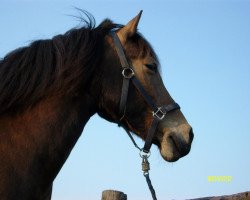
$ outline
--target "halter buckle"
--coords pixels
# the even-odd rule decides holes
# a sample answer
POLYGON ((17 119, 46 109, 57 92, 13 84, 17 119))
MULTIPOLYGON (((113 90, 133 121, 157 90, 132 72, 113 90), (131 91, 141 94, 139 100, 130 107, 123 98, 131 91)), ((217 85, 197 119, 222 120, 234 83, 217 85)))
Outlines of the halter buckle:
POLYGON ((130 67, 125 67, 127 68, 123 68, 122 73, 123 77, 127 79, 131 79, 135 74, 132 68, 130 67))
POLYGON ((165 117, 166 113, 167 112, 163 110, 162 107, 158 107, 156 111, 154 112, 153 113, 153 117, 155 117, 159 120, 161 120, 165 117))

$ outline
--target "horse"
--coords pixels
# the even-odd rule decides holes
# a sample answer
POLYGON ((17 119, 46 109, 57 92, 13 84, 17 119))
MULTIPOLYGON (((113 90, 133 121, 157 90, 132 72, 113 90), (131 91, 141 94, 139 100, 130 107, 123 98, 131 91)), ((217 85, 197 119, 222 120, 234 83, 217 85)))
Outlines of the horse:
POLYGON ((156 54, 150 44, 137 30, 141 14, 141 12, 125 25, 114 24, 110 19, 105 19, 97 27, 92 15, 86 13, 85 25, 70 30, 63 34, 57 35, 50 39, 32 41, 28 46, 16 49, 0 60, 0 188, 0 196, 2 200, 47 200, 51 199, 52 188, 53 182, 83 131, 85 125, 91 117, 96 113, 107 121, 118 124, 143 139, 147 141, 147 133, 154 122, 154 118, 158 118, 154 133, 151 137, 150 142, 157 146, 164 160, 172 163, 190 152, 193 135, 193 130, 163 84, 159 70, 160 65, 156 54), (135 84, 128 84, 132 76, 140 83, 144 93, 158 106, 156 111, 152 114, 152 110, 145 97, 135 84), (115 40, 119 40, 119 44, 123 52, 129 68, 123 69, 120 56, 117 50, 115 40), (176 105, 168 111, 158 107, 162 105, 176 105), (125 87, 126 95, 120 95, 125 87))

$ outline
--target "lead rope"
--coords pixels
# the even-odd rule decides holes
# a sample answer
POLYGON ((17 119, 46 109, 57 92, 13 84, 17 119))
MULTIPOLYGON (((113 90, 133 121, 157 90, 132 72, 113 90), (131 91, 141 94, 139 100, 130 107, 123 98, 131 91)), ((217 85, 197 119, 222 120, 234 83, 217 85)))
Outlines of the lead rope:
POLYGON ((142 157, 142 168, 143 174, 146 179, 146 181, 147 183, 152 196, 153 200, 157 200, 155 191, 151 182, 151 180, 149 176, 150 164, 148 161, 148 159, 147 155, 146 155, 142 157))
POLYGON ((143 174, 146 180, 147 184, 152 196, 153 200, 157 200, 156 194, 152 184, 151 180, 149 176, 150 164, 148 160, 151 154, 150 155, 150 151, 147 153, 144 152, 143 149, 140 148, 135 141, 129 130, 121 124, 119 125, 122 126, 128 135, 135 147, 135 148, 139 149, 140 153, 140 157, 142 158, 142 168, 143 174))

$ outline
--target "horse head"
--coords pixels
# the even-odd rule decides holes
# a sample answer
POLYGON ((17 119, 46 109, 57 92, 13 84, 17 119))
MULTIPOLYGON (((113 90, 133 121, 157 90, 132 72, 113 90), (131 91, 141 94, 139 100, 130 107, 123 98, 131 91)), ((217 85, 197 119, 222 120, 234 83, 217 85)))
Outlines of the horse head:
MULTIPOLYGON (((98 110, 98 114, 102 117, 112 122, 120 123, 126 128, 145 140, 153 121, 152 109, 148 104, 138 88, 131 83, 127 89, 128 96, 126 101, 125 110, 122 115, 119 109, 124 78, 122 75, 121 61, 117 53, 114 40, 110 34, 105 35, 105 51, 99 70, 99 83, 102 83, 99 95, 98 110)), ((157 57, 153 49, 145 38, 141 34, 137 32, 137 27, 141 16, 141 12, 125 25, 116 29, 115 33, 118 37, 128 63, 132 70, 133 74, 140 83, 149 97, 158 106, 174 104, 174 101, 164 86, 159 70, 160 65, 157 57)), ((151 142, 158 146, 162 157, 167 161, 173 162, 188 154, 190 150, 193 137, 193 133, 191 127, 180 110, 176 109, 164 114, 164 118, 160 120, 158 124, 151 142)))

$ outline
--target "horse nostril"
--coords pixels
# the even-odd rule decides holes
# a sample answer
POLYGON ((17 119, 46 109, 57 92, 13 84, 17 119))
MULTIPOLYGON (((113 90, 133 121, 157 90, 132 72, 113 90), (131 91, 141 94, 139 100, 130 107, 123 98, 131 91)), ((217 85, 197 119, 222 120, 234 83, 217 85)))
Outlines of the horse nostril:
POLYGON ((190 145, 192 143, 194 136, 192 127, 189 132, 189 137, 190 145))

